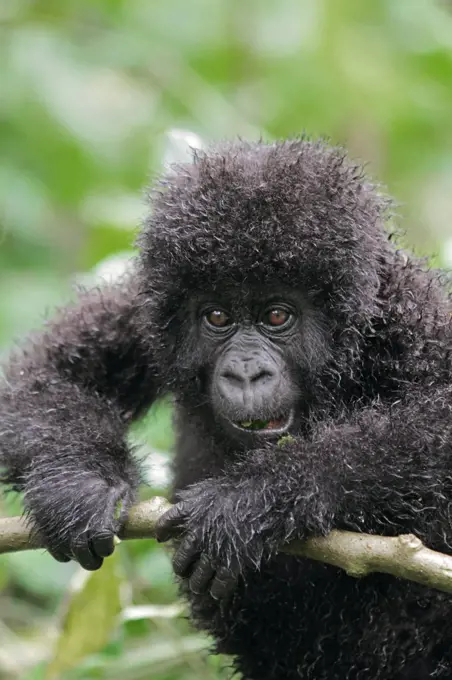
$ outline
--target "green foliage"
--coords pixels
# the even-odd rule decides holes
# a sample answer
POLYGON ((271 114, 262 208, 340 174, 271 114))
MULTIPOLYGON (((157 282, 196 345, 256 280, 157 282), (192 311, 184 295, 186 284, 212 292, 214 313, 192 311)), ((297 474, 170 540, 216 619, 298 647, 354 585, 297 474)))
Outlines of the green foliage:
MULTIPOLYGON (((163 164, 186 155, 186 142, 196 145, 197 139, 182 132, 188 130, 205 141, 231 137, 282 137, 305 130, 347 145, 355 156, 369 160, 369 170, 386 183, 398 200, 406 240, 445 263, 452 260, 452 15, 449 2, 428 0, 377 0, 368 3, 355 0, 190 0, 65 0, 0 2, 0 67, 2 75, 0 117, 0 346, 6 349, 15 338, 38 324, 55 306, 69 300, 74 283, 92 283, 99 276, 117 272, 133 250, 135 230, 145 210, 141 189, 163 164)), ((227 660, 204 658, 208 643, 172 608, 177 596, 166 551, 149 540, 120 545, 117 552, 127 579, 117 581, 115 557, 100 573, 88 578, 83 591, 71 595, 70 584, 80 576, 75 565, 60 565, 42 552, 7 556, 0 558, 0 679, 45 680, 49 667, 67 679, 106 678, 169 680, 216 680, 227 660), (127 603, 121 617, 116 616, 124 597, 127 603), (68 613, 61 617, 62 600, 68 613)), ((173 442, 170 404, 159 404, 130 434, 132 444, 144 458, 151 485, 144 495, 164 492, 173 442)), ((17 501, 7 500, 0 511, 17 512, 17 501)))
POLYGON ((122 575, 120 569, 118 554, 116 554, 104 561, 103 568, 97 572, 85 574, 83 580, 78 589, 71 598, 61 626, 61 631, 46 672, 46 677, 50 680, 57 678, 65 671, 74 667, 89 654, 103 649, 109 641, 121 611, 121 593, 122 575))

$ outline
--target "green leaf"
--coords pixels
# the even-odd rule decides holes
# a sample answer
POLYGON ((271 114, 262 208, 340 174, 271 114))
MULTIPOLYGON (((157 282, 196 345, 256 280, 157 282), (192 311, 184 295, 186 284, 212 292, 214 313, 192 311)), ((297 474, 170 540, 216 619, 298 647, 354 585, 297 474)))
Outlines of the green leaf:
POLYGON ((109 641, 112 631, 116 628, 121 607, 121 601, 120 594, 122 579, 117 553, 105 560, 101 570, 91 573, 87 573, 81 588, 72 596, 64 619, 61 632, 56 644, 53 656, 47 668, 46 679, 58 678, 63 671, 73 668, 85 657, 103 649, 109 641))
POLYGON ((284 435, 278 440, 277 445, 279 447, 283 447, 292 443, 296 440, 295 439, 294 437, 290 435, 284 435))

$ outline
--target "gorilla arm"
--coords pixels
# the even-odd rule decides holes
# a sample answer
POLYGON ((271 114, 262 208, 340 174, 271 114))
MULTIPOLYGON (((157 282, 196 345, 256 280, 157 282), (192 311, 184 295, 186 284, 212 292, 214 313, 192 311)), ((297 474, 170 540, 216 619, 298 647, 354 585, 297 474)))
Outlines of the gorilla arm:
POLYGON ((452 489, 450 474, 452 451, 452 387, 412 393, 408 399, 389 406, 380 403, 354 412, 352 416, 318 425, 308 440, 296 438, 247 453, 221 477, 200 482, 179 493, 180 501, 162 517, 158 524, 157 536, 165 541, 182 525, 186 532, 174 557, 174 567, 177 574, 190 579, 190 588, 195 592, 209 591, 217 599, 227 596, 246 568, 258 568, 262 561, 274 555, 282 544, 291 539, 324 534, 335 528, 394 535, 413 531, 430 546, 439 548, 439 537, 450 544, 452 538, 448 510, 452 489))
POLYGON ((24 349, 11 357, 0 385, 0 465, 3 475, 1 480, 13 489, 23 491, 26 508, 51 553, 62 562, 74 557, 87 569, 97 569, 114 548, 114 535, 134 498, 140 475, 137 465, 126 448, 125 437, 127 426, 155 397, 156 388, 153 370, 137 329, 137 292, 131 280, 114 287, 83 294, 76 305, 63 310, 44 332, 33 337, 24 349))

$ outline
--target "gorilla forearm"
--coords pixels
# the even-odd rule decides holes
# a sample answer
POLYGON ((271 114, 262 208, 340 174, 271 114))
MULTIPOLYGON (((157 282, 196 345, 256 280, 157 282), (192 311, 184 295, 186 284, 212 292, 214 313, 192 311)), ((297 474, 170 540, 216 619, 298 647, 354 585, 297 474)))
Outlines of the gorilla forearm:
POLYGON ((65 382, 58 390, 58 400, 51 406, 41 400, 22 402, 19 412, 12 401, 7 411, 2 403, 1 463, 5 466, 4 480, 10 487, 24 491, 25 508, 31 513, 35 526, 44 533, 50 551, 56 554, 60 545, 78 528, 96 524, 107 510, 101 500, 104 494, 114 497, 116 488, 130 491, 130 504, 134 499, 140 476, 137 465, 130 455, 124 439, 124 423, 116 409, 98 396, 65 382))
MULTIPOLYGON (((452 463, 451 441, 452 437, 452 388, 448 386, 436 387, 414 386, 407 398, 389 407, 379 405, 356 413, 352 421, 353 429, 341 448, 347 465, 344 486, 345 493, 338 516, 339 527, 384 534, 414 532, 430 546, 450 552, 450 513, 449 504, 452 492, 452 480, 450 474, 452 463)), ((334 446, 334 432, 325 432, 325 440, 331 439, 330 448, 334 446)))
POLYGON ((53 382, 51 390, 36 389, 31 393, 26 380, 20 385, 5 389, 1 395, 2 425, 0 436, 0 462, 6 469, 5 477, 7 483, 17 490, 27 488, 39 475, 44 479, 54 477, 54 489, 58 482, 55 474, 49 475, 50 471, 56 472, 60 465, 65 480, 68 465, 72 472, 86 468, 99 473, 107 478, 113 475, 114 468, 126 456, 124 440, 125 424, 117 407, 95 393, 49 373, 49 379, 53 382))
POLYGON ((50 549, 58 554, 59 547, 75 529, 95 525, 102 515, 115 513, 108 505, 116 500, 128 505, 132 502, 139 479, 139 472, 126 447, 125 436, 128 424, 155 397, 155 383, 152 372, 152 364, 141 346, 139 333, 135 327, 135 292, 130 284, 121 290, 114 288, 102 291, 93 291, 82 296, 77 305, 62 311, 60 315, 44 332, 30 341, 23 351, 14 355, 5 370, 5 376, 0 393, 2 424, 0 432, 0 465, 3 469, 3 479, 11 488, 25 491, 25 503, 37 526, 46 536, 50 549))
POLYGON ((388 532, 388 522, 393 533, 415 532, 433 547, 438 545, 437 527, 444 522, 451 493, 449 443, 452 433, 452 423, 438 436, 442 424, 450 422, 452 389, 442 388, 412 397, 391 407, 380 404, 355 412, 353 418, 327 422, 315 428, 310 439, 290 437, 286 443, 248 452, 219 477, 200 482, 179 493, 188 532, 196 533, 202 527, 203 550, 215 561, 229 565, 238 562, 242 571, 245 566, 259 566, 263 558, 275 555, 281 545, 291 539, 328 533, 333 527, 371 532, 388 532))
POLYGON ((391 406, 379 403, 354 412, 353 416, 317 425, 308 439, 296 439, 280 448, 258 451, 244 458, 231 472, 231 486, 237 488, 240 479, 248 478, 249 492, 255 484, 255 499, 263 498, 256 515, 261 516, 264 507, 268 507, 268 516, 277 515, 285 539, 310 533, 323 533, 334 527, 368 531, 388 531, 388 523, 394 533, 408 531, 417 533, 431 545, 435 522, 445 523, 452 483, 450 478, 451 460, 450 441, 452 437, 452 390, 449 386, 436 389, 413 391, 410 397, 391 406))
POLYGON ((116 439, 119 433, 124 434, 128 422, 152 400, 155 390, 152 380, 152 371, 135 326, 135 292, 133 283, 128 286, 91 291, 81 296, 77 304, 61 311, 59 316, 42 333, 34 335, 21 352, 14 353, 5 369, 5 376, 0 394, 3 420, 0 443, 4 459, 12 458, 20 468, 22 458, 27 461, 41 439, 48 439, 49 456, 66 448, 71 429, 76 428, 78 437, 72 436, 75 445, 82 449, 80 455, 83 460, 83 440, 93 440, 112 429, 116 439), (91 402, 88 409, 87 400, 91 402))

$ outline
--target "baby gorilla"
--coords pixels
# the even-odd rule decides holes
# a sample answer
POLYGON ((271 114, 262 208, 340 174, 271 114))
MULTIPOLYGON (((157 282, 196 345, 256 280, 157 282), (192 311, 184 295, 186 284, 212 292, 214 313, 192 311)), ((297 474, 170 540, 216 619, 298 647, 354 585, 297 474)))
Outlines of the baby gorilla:
POLYGON ((152 192, 152 210, 139 239, 140 250, 130 276, 117 285, 86 293, 13 354, 6 367, 1 393, 0 459, 6 485, 23 492, 27 510, 51 553, 59 560, 77 559, 86 569, 97 569, 114 548, 113 539, 136 496, 141 471, 126 445, 126 428, 160 396, 173 394, 177 435, 173 508, 159 521, 158 536, 163 541, 177 534, 174 566, 190 604, 194 623, 214 636, 218 651, 233 654, 236 669, 248 680, 421 680, 452 677, 452 627, 449 595, 378 573, 357 581, 339 569, 279 552, 285 541, 340 529, 389 535, 413 532, 432 548, 452 553, 451 511, 452 473, 451 299, 439 274, 397 249, 385 228, 391 205, 340 150, 305 138, 267 145, 240 143, 214 147, 168 173, 152 192))

